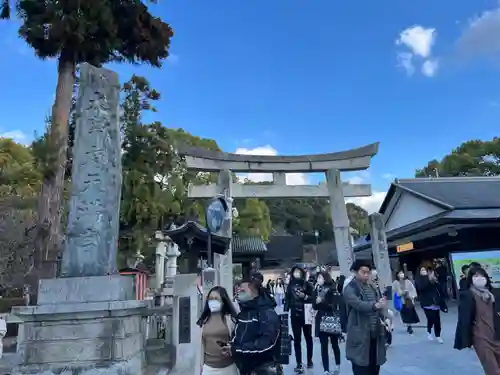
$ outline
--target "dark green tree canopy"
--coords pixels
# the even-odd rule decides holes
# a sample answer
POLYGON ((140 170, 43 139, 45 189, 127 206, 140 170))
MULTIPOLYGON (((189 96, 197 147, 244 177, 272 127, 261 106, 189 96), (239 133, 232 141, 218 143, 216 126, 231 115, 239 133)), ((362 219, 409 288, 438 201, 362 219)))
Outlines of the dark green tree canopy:
POLYGON ((471 140, 463 143, 440 161, 433 159, 424 168, 415 170, 415 177, 438 177, 475 176, 491 176, 500 175, 500 138, 496 137, 489 141, 471 140))
MULTIPOLYGON (((18 33, 34 49, 37 56, 41 58, 49 58, 60 57, 62 61, 70 61, 75 63, 86 62, 98 66, 110 61, 137 63, 145 62, 157 67, 161 66, 162 60, 168 57, 168 50, 173 33, 172 27, 150 14, 147 6, 140 0, 19 0, 14 4, 22 23, 18 33)), ((0 11, 0 18, 10 18, 9 0, 3 0, 0 11)))

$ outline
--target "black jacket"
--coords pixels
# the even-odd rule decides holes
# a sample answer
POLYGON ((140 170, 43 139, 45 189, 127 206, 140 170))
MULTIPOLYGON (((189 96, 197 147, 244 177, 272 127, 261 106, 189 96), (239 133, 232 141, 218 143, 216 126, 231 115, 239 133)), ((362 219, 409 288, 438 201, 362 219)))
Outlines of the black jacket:
POLYGON ((462 276, 459 281, 459 291, 464 291, 468 289, 468 283, 466 278, 462 276))
POLYGON ((291 273, 291 277, 290 282, 285 293, 284 312, 291 311, 291 317, 295 317, 304 318, 305 316, 304 304, 312 304, 314 300, 314 290, 313 286, 309 282, 305 280, 306 275, 305 271, 298 267, 293 267, 291 273), (297 269, 301 271, 302 275, 300 279, 293 278, 293 272, 297 269), (296 294, 299 292, 305 293, 305 297, 301 298, 296 294))
POLYGON ((274 361, 275 348, 280 335, 280 319, 274 309, 273 301, 264 294, 247 302, 240 303, 240 307, 241 311, 238 315, 236 324, 231 342, 232 354, 236 364, 242 374, 251 373, 255 368, 274 361))
POLYGON ((422 308, 434 305, 439 306, 443 306, 444 300, 442 297, 442 292, 440 291, 440 287, 437 281, 432 283, 428 277, 419 275, 416 279, 415 284, 419 299, 422 308))
POLYGON ((318 320, 316 321, 321 321, 321 318, 326 315, 326 316, 334 314, 339 315, 343 333, 345 332, 346 324, 347 320, 346 309, 343 297, 338 291, 336 286, 336 284, 322 286, 327 289, 326 293, 319 304, 315 301, 319 295, 324 293, 324 289, 323 291, 318 290, 315 294, 314 298, 313 307, 317 312, 316 316, 318 320))

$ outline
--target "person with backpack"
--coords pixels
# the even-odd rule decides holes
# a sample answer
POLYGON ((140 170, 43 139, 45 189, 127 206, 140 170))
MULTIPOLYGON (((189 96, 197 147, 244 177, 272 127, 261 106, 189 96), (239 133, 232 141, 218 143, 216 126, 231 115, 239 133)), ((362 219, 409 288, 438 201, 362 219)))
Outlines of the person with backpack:
POLYGON ((353 375, 379 375, 381 366, 386 362, 386 345, 387 331, 384 325, 387 302, 371 282, 371 263, 361 260, 356 260, 351 267, 355 277, 344 289, 343 296, 347 312, 347 318, 346 331, 347 335, 346 348, 346 358, 352 362, 353 375))
POLYGON ((234 360, 239 370, 241 375, 271 375, 277 373, 276 358, 276 353, 279 347, 281 321, 275 310, 275 302, 265 292, 261 282, 256 277, 251 277, 242 281, 237 290, 237 298, 240 308, 240 312, 237 317, 232 339, 230 343, 223 348, 234 360))

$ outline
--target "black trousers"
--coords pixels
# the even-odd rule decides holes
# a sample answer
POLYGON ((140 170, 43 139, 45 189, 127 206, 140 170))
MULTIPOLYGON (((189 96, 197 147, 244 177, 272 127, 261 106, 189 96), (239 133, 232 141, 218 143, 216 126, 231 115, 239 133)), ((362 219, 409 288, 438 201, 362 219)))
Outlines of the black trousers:
POLYGON ((307 362, 312 363, 313 351, 312 325, 305 325, 303 317, 291 316, 291 326, 293 335, 294 343, 294 349, 297 366, 302 365, 302 352, 301 348, 302 334, 303 333, 306 344, 307 352, 307 362))
POLYGON ((441 335, 441 327, 440 310, 434 310, 424 309, 425 314, 427 319, 427 331, 430 335, 432 332, 432 328, 434 328, 434 332, 436 337, 439 338, 441 335))
POLYGON ((370 343, 369 354, 369 366, 360 366, 352 363, 353 375, 379 375, 380 371, 380 366, 376 366, 377 360, 377 338, 371 339, 370 343))
POLYGON ((341 354, 339 344, 339 336, 337 335, 328 334, 323 332, 319 332, 319 336, 321 348, 321 356, 322 360, 323 368, 325 372, 329 371, 329 342, 330 340, 334 354, 336 366, 341 364, 341 354))

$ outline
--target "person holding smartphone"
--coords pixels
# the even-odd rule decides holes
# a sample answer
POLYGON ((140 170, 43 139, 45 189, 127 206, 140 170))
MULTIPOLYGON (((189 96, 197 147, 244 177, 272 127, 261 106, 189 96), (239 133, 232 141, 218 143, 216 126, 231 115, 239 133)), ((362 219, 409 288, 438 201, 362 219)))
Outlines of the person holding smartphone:
POLYGON ((226 290, 220 286, 216 286, 209 291, 206 301, 204 309, 197 324, 202 328, 203 362, 202 375, 237 375, 238 371, 230 354, 224 349, 229 342, 237 315, 234 307, 226 290))

